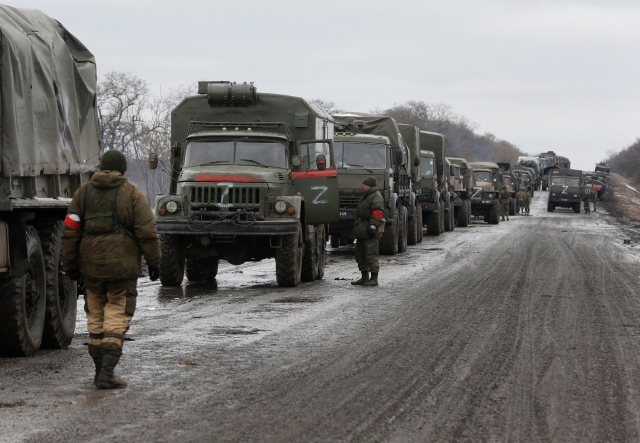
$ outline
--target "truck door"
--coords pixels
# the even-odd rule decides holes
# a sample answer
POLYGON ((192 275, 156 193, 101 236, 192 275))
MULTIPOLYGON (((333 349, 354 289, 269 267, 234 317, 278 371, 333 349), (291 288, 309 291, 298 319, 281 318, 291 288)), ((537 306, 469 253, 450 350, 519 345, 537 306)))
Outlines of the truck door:
POLYGON ((303 197, 305 208, 305 220, 307 225, 316 225, 337 222, 339 221, 339 188, 333 152, 333 141, 329 139, 323 140, 310 140, 298 142, 298 153, 301 160, 298 170, 292 173, 294 191, 303 197))

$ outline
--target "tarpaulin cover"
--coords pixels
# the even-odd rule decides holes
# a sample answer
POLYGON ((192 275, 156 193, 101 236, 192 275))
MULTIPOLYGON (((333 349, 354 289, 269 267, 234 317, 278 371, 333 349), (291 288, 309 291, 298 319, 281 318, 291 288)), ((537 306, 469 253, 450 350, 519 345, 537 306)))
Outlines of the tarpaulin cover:
POLYGON ((415 184, 421 181, 421 171, 420 166, 414 167, 413 164, 415 158, 420 159, 420 129, 414 125, 402 124, 398 124, 398 127, 403 138, 409 148, 410 154, 410 161, 409 163, 411 167, 412 180, 415 184))
POLYGON ((366 113, 352 112, 345 112, 345 113, 331 116, 335 119, 337 127, 340 123, 347 124, 352 124, 356 121, 364 121, 363 133, 373 135, 384 136, 389 138, 392 147, 403 147, 405 145, 395 120, 390 117, 383 117, 366 113))
POLYGON ((24 176, 86 172, 99 163, 99 124, 96 106, 96 85, 97 81, 95 60, 91 52, 59 23, 38 10, 21 9, 0 5, 0 149, 1 171, 3 176, 24 176))

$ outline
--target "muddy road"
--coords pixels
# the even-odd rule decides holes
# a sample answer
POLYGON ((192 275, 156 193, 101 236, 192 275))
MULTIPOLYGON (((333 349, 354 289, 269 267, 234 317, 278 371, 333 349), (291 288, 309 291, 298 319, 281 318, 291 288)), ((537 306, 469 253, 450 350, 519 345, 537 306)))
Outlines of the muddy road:
POLYGON ((330 251, 325 280, 291 289, 277 288, 272 261, 221 268, 216 289, 195 283, 171 290, 141 279, 138 305, 118 371, 129 383, 127 390, 107 391, 94 389, 81 302, 76 338, 68 351, 41 351, 32 359, 0 359, 0 442, 145 441, 287 442, 336 441, 434 442, 439 441, 640 441, 640 310, 638 269, 640 253, 610 216, 602 213, 576 214, 568 210, 546 213, 546 193, 539 192, 533 200, 531 216, 514 217, 495 226, 482 223, 432 238, 396 257, 381 257, 380 287, 366 289, 348 284, 358 275, 351 247, 330 251))

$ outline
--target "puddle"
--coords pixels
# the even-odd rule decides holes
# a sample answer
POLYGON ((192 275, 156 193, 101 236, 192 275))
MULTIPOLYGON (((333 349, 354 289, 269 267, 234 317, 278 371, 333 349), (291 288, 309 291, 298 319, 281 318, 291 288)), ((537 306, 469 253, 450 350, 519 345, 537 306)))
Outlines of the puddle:
POLYGON ((242 326, 240 327, 213 327, 211 334, 214 335, 254 335, 264 330, 259 329, 255 328, 247 328, 242 326))

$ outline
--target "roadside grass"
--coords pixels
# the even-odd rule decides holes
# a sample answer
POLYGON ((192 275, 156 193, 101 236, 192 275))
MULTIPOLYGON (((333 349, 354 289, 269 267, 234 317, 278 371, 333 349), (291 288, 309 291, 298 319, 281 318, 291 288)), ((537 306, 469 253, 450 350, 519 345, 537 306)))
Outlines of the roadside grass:
POLYGON ((618 174, 612 173, 609 178, 609 184, 605 192, 603 204, 613 215, 621 216, 634 221, 640 221, 640 187, 630 182, 618 174))

